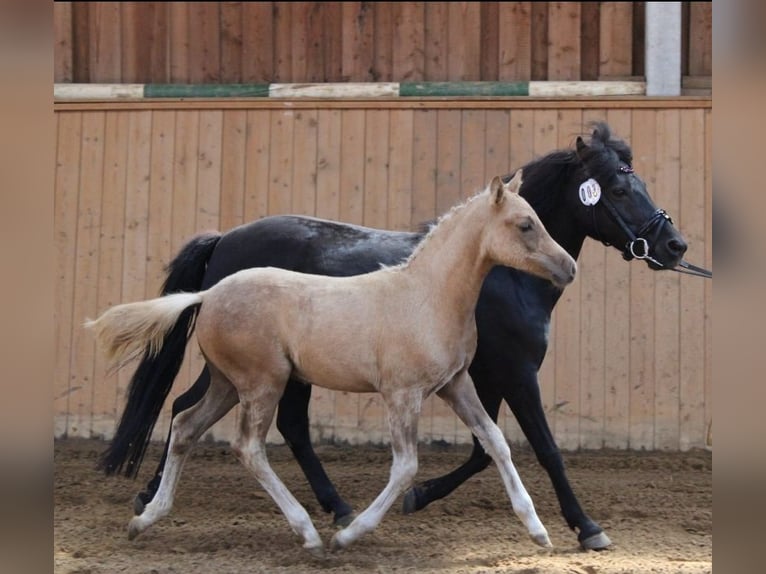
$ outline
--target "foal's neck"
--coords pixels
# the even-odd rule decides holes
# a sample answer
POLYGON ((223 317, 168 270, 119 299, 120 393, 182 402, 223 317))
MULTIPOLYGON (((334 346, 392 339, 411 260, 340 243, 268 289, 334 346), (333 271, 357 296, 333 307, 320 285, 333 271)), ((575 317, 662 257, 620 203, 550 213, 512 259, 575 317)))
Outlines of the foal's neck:
POLYGON ((494 265, 485 254, 482 241, 486 220, 486 204, 489 200, 486 194, 480 194, 457 207, 443 217, 421 243, 403 267, 406 273, 419 277, 433 294, 439 305, 447 312, 458 314, 465 313, 473 316, 483 281, 494 265))

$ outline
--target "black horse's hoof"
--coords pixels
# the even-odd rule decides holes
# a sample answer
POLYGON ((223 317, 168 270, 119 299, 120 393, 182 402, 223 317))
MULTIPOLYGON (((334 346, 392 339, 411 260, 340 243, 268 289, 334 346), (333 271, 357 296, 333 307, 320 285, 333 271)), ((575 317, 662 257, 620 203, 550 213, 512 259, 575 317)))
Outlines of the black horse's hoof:
POLYGON ((356 513, 351 511, 342 515, 338 515, 336 514, 333 521, 333 525, 338 528, 344 528, 348 526, 356 517, 356 513))
POLYGON ((579 540, 581 547, 585 550, 593 550, 597 551, 605 549, 612 545, 612 542, 608 536, 602 531, 579 540))
POLYGON ((419 510, 417 502, 417 492, 416 487, 412 487, 405 492, 403 499, 402 510, 403 514, 411 514, 416 512, 419 510))
POLYGON ((145 492, 141 492, 136 495, 134 502, 134 515, 141 515, 143 512, 147 504, 151 501, 153 497, 151 493, 145 492))

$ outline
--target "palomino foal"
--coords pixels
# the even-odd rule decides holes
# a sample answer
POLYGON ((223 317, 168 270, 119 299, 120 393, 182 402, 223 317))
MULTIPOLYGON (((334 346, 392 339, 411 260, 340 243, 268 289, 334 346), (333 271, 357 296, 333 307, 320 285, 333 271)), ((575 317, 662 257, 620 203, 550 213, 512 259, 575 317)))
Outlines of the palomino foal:
POLYGON ((234 451, 279 506, 294 531, 304 539, 304 547, 320 553, 324 545, 310 517, 268 465, 264 440, 290 374, 308 383, 342 391, 380 393, 386 408, 393 454, 389 482, 377 498, 346 527, 333 535, 331 549, 345 547, 376 527, 392 504, 413 482, 417 469, 417 424, 423 401, 433 392, 446 401, 480 441, 496 463, 513 508, 537 545, 550 546, 550 539, 511 460, 510 449, 501 431, 483 409, 467 370, 476 349, 475 307, 484 278, 495 265, 511 266, 549 280, 562 287, 574 280, 576 265, 571 256, 550 237, 533 209, 518 193, 522 175, 520 171, 508 185, 495 176, 488 187, 442 217, 405 263, 363 275, 338 277, 303 274, 275 268, 254 268, 235 273, 204 292, 173 294, 147 301, 115 306, 86 326, 93 327, 109 358, 121 365, 149 345, 156 350, 186 308, 197 311, 197 340, 211 370, 211 384, 203 400, 174 419, 167 462, 156 497, 128 525, 131 539, 170 511, 181 468, 194 442, 239 401, 242 405, 234 451))

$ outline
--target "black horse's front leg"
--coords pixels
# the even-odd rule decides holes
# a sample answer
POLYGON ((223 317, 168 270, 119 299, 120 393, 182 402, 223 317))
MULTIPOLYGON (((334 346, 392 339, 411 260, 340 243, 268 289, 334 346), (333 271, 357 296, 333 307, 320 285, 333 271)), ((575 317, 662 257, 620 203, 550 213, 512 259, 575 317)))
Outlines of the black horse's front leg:
POLYGON ((538 460, 548 474, 557 496, 563 516, 571 529, 577 532, 580 545, 585 549, 600 550, 611 545, 611 541, 600 526, 583 511, 567 478, 564 461, 552 435, 544 413, 536 372, 513 382, 515 384, 508 387, 506 399, 522 430, 535 453, 538 460))
POLYGON ((312 446, 310 436, 308 411, 311 394, 311 386, 291 379, 288 383, 278 406, 277 421, 277 428, 284 438, 305 475, 319 503, 325 512, 333 512, 335 526, 346 527, 355 517, 352 507, 341 498, 327 475, 312 446))
MULTIPOLYGON (((172 422, 178 414, 188 409, 199 402, 205 394, 210 384, 210 376, 207 367, 205 367, 193 385, 173 402, 172 408, 171 425, 172 430, 172 422)), ((154 475, 148 482, 145 490, 138 493, 134 500, 134 513, 138 515, 142 514, 145 506, 152 500, 159 486, 166 461, 171 430, 169 430, 165 443, 163 452, 154 475)))

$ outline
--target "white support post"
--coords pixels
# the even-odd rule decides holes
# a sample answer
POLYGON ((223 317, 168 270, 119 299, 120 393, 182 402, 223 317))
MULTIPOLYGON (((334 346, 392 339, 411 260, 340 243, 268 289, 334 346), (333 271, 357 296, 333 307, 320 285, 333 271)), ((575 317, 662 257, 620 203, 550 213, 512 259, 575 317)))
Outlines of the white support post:
POLYGON ((679 96, 681 92, 681 33, 682 23, 681 2, 646 2, 646 15, 645 36, 646 56, 645 60, 646 70, 646 96, 679 96))

